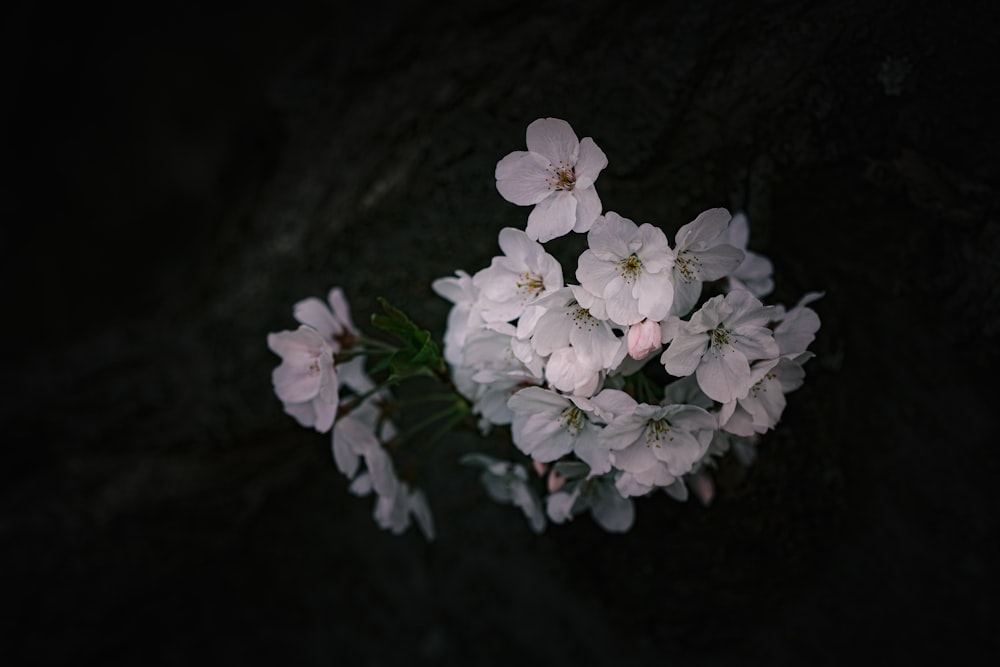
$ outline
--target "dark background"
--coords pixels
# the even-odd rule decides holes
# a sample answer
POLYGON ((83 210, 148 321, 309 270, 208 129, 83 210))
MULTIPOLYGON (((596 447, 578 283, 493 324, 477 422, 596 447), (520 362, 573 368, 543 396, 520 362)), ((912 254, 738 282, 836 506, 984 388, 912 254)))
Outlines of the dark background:
POLYGON ((986 662, 997 650, 997 453, 994 423, 1000 296, 995 35, 985 13, 953 3, 851 2, 475 3, 414 1, 394 4, 250 6, 219 14, 178 8, 60 10, 27 2, 7 11, 3 24, 3 263, 7 395, 0 404, 0 615, 5 664, 589 664, 638 661, 686 664, 839 664, 864 657, 916 664, 986 662), (396 538, 373 525, 370 500, 352 497, 330 458, 328 437, 298 427, 272 395, 266 333, 292 327, 291 304, 341 284, 362 323, 383 295, 440 335, 449 306, 429 290, 433 278, 487 266, 502 226, 523 227, 527 212, 500 199, 491 176, 497 159, 523 146, 526 124, 544 115, 563 118, 602 147, 611 162, 597 183, 605 208, 673 231, 705 208, 723 205, 750 214, 752 247, 774 259, 777 289, 769 301, 791 305, 807 290, 826 290, 816 307, 823 322, 806 380, 750 469, 724 464, 712 508, 659 495, 638 501, 636 527, 624 536, 606 535, 586 516, 535 537, 516 510, 492 504, 457 457, 482 441, 461 431, 438 444, 423 477, 440 535, 429 546, 415 530, 396 538))

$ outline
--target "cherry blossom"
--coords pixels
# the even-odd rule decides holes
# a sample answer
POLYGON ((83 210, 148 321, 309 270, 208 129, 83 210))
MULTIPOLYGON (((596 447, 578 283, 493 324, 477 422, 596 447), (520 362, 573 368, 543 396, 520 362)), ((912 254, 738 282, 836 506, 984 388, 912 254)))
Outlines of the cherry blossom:
POLYGON ((506 200, 518 205, 535 205, 528 219, 526 231, 530 238, 543 243, 573 231, 582 233, 588 231, 603 209, 594 185, 599 174, 608 164, 607 157, 590 137, 580 140, 566 121, 553 118, 536 119, 528 126, 526 134, 527 151, 513 151, 498 162, 495 172, 497 190, 506 200))

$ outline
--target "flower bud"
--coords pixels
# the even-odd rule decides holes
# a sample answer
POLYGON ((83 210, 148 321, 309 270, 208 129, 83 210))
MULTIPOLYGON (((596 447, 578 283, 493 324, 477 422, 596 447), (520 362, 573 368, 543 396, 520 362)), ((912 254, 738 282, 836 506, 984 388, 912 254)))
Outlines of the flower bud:
POLYGON ((661 343, 661 331, 659 323, 646 319, 630 326, 627 335, 628 352, 633 359, 640 360, 646 357, 659 348, 661 343))

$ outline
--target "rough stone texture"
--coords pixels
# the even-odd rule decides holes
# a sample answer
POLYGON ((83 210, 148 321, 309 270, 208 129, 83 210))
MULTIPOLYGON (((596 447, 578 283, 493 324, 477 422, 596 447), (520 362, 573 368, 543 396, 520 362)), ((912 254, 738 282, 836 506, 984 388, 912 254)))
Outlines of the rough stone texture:
POLYGON ((4 27, 8 89, 4 145, 15 173, 3 181, 2 272, 8 295, 9 392, 0 409, 6 457, 0 469, 3 653, 21 664, 520 664, 678 661, 684 664, 841 664, 854 658, 948 664, 997 652, 997 454, 990 435, 1000 320, 999 124, 992 106, 998 80, 989 25, 974 12, 909 3, 785 2, 464 4, 415 0, 393 6, 259 9, 212 15, 178 9, 50 16, 23 6, 4 27), (497 196, 491 174, 498 158, 523 146, 524 127, 540 116, 562 117, 599 143, 611 160, 598 185, 605 208, 673 231, 704 208, 721 205, 749 211, 753 247, 775 260, 778 302, 792 304, 805 290, 827 291, 816 307, 824 321, 806 381, 752 467, 724 466, 714 507, 675 503, 662 495, 639 502, 636 528, 625 536, 606 536, 585 517, 536 537, 513 509, 492 505, 457 456, 482 444, 477 435, 459 431, 428 454, 426 484, 440 532, 437 543, 382 533, 331 463, 327 438, 297 427, 272 395, 266 332, 292 327, 291 304, 339 283, 362 321, 381 294, 440 335, 448 308, 428 287, 433 278, 488 265, 502 226, 523 226, 526 212, 497 196))

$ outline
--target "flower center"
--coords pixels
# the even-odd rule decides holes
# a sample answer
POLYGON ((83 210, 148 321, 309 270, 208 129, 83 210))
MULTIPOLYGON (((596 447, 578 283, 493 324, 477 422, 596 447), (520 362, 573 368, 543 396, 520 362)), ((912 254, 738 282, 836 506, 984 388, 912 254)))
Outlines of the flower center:
POLYGON ((520 275, 516 286, 519 292, 525 293, 526 296, 533 297, 544 291, 544 284, 543 279, 539 276, 528 273, 525 273, 520 275))
POLYGON ((560 426, 566 430, 568 434, 575 437, 581 433, 584 427, 585 418, 583 411, 574 405, 567 408, 563 411, 558 419, 560 426))
POLYGON ((732 331, 719 324, 709 332, 710 336, 711 344, 714 350, 719 351, 725 346, 731 345, 732 335, 732 331))
POLYGON ((600 322, 590 314, 588 309, 578 306, 566 312, 567 316, 572 317, 574 323, 579 330, 592 331, 600 322))
POLYGON ((647 448, 654 446, 660 448, 660 441, 666 438, 670 441, 674 439, 670 432, 670 426, 666 419, 661 419, 648 422, 646 432, 646 444, 647 448))
POLYGON ((698 257, 684 250, 675 257, 675 267, 680 274, 683 281, 687 284, 699 280, 700 270, 699 272, 701 262, 698 257))
POLYGON ((624 279, 627 284, 631 284, 635 280, 641 275, 643 266, 642 262, 634 252, 628 258, 620 260, 618 263, 620 270, 620 277, 624 279))
POLYGON ((546 179, 549 190, 571 190, 574 188, 576 179, 574 168, 568 163, 564 161, 560 161, 557 165, 550 164, 548 165, 551 175, 546 179))

